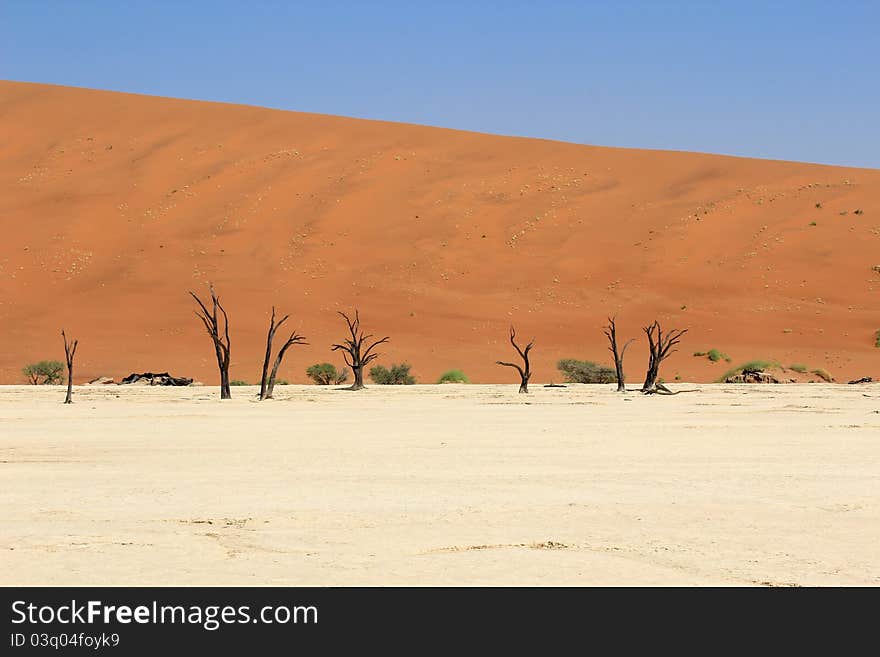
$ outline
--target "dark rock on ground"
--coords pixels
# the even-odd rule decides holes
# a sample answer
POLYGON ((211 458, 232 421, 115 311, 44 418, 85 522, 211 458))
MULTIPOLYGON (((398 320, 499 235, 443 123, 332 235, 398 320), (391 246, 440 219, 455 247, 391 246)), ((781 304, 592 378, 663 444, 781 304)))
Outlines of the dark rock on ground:
POLYGON ((740 373, 729 377, 725 379, 725 383, 770 383, 777 384, 781 382, 775 377, 765 372, 756 370, 744 370, 740 373))
POLYGON ((193 382, 193 378, 178 377, 174 377, 167 372, 159 373, 146 372, 141 374, 133 373, 122 379, 121 384, 132 385, 130 384, 157 386, 188 386, 193 382))

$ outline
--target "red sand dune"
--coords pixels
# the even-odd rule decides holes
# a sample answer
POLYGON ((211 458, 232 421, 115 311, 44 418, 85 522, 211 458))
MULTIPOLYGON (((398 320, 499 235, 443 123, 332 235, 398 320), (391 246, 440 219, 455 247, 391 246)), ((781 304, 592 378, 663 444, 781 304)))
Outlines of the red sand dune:
POLYGON ((312 343, 289 351, 281 377, 304 383, 306 365, 326 360, 342 364, 328 346, 342 337, 344 326, 335 311, 359 308, 366 329, 392 338, 378 362, 409 361, 418 380, 432 383, 445 369, 461 368, 476 382, 512 382, 517 374, 493 363, 512 356, 506 329, 513 322, 523 337, 535 337, 534 381, 561 380, 554 363, 562 356, 608 361, 601 327, 607 314, 616 314, 622 336, 639 338, 628 354, 627 373, 634 382, 644 374, 646 351, 640 327, 658 317, 666 327, 690 328, 680 351, 665 363, 660 376, 711 382, 730 366, 691 355, 715 347, 739 362, 760 357, 828 369, 838 380, 880 373, 878 289, 880 257, 880 171, 687 153, 605 148, 336 117, 14 82, 0 82, 0 220, 3 230, 0 277, 0 383, 22 383, 21 365, 44 358, 62 359, 61 327, 81 340, 76 380, 162 369, 217 384, 213 352, 186 291, 204 292, 212 280, 231 316, 233 377, 255 382, 259 375, 269 310, 274 303, 312 343))

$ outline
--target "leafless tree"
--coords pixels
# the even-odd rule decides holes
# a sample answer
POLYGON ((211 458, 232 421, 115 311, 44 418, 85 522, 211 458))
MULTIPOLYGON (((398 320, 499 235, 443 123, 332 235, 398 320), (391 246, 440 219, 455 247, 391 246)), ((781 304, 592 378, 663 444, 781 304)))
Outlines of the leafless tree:
POLYGON ((510 342, 524 362, 524 367, 514 363, 500 361, 496 361, 496 364, 514 368, 519 372, 521 379, 521 384, 519 390, 520 394, 528 394, 528 382, 531 375, 529 358, 529 354, 534 345, 534 339, 526 345, 524 349, 520 348, 515 341, 516 334, 515 329, 511 324, 510 331, 510 342))
POLYGON ((348 390, 359 390, 364 388, 363 373, 365 366, 377 358, 378 354, 373 352, 375 347, 390 340, 388 336, 372 342, 368 342, 373 336, 360 330, 360 323, 358 310, 356 308, 354 320, 350 319, 344 312, 338 312, 346 321, 350 336, 341 343, 332 345, 332 351, 342 350, 345 362, 353 371, 355 380, 348 390))
POLYGON ((193 291, 189 292, 200 308, 195 312, 204 325, 213 343, 220 375, 221 399, 231 399, 229 374, 230 358, 230 345, 228 316, 215 292, 213 285, 209 286, 212 304, 211 311, 193 291), (222 317, 222 321, 218 314, 218 310, 222 317))
POLYGON ((602 329, 609 341, 609 350, 613 355, 617 380, 617 392, 626 392, 625 379, 623 364, 625 352, 628 347, 635 339, 630 339, 624 344, 622 349, 618 351, 615 317, 608 317, 608 325, 602 329))
POLYGON ((72 378, 74 358, 78 344, 78 340, 75 339, 71 342, 68 341, 64 329, 61 332, 64 343, 67 370, 68 374, 67 389, 66 395, 64 403, 68 404, 72 403, 72 378))
POLYGON ((671 330, 664 334, 659 322, 655 321, 650 325, 643 328, 648 338, 650 355, 648 368, 645 381, 641 390, 644 394, 675 394, 662 384, 657 382, 660 364, 672 353, 676 351, 675 347, 680 341, 683 335, 687 333, 687 329, 681 330, 671 330))
POLYGON ((274 337, 277 330, 290 316, 286 315, 276 322, 275 306, 273 306, 267 337, 267 343, 265 357, 263 366, 259 399, 261 400, 273 398, 273 392, 277 373, 287 349, 295 344, 307 344, 304 337, 293 331, 279 350, 270 373, 269 368, 274 337))

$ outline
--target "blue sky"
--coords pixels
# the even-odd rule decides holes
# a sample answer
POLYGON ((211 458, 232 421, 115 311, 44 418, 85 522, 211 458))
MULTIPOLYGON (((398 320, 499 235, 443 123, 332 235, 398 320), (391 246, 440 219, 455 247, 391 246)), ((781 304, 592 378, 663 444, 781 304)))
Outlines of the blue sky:
POLYGON ((229 102, 604 145, 699 151, 880 168, 880 1, 626 1, 393 1, 251 2, 44 0, 0 0, 0 78, 229 102))

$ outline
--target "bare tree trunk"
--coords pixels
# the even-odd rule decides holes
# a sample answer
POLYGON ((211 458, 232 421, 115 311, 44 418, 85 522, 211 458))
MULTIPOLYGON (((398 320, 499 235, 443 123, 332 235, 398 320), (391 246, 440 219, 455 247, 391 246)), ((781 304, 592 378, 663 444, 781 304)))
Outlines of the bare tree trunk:
POLYGON ((672 353, 676 351, 673 347, 678 344, 687 330, 672 330, 664 334, 658 320, 643 329, 648 338, 649 346, 649 363, 644 384, 640 392, 647 394, 675 394, 658 381, 660 364, 672 353))
POLYGON ((513 368, 517 370, 520 375, 521 379, 519 390, 519 394, 528 394, 528 384, 531 374, 530 368, 529 355, 534 343, 534 339, 526 345, 525 349, 521 349, 515 341, 516 332, 514 327, 510 326, 510 342, 524 362, 524 367, 519 366, 518 364, 500 361, 496 361, 496 364, 513 368))
POLYGON ((212 302, 212 308, 210 312, 207 307, 195 293, 190 290, 190 294, 200 307, 196 314, 204 324, 207 331, 213 342, 220 375, 221 400, 231 399, 230 382, 229 378, 230 352, 229 322, 227 314, 214 290, 211 284, 210 291, 212 302), (218 315, 218 309, 223 319, 221 327, 218 315))
POLYGON ((610 343, 609 349, 613 355, 616 373, 617 383, 617 392, 626 392, 625 379, 623 363, 625 352, 628 347, 635 339, 631 339, 625 343, 622 350, 618 351, 616 335, 616 328, 615 317, 608 318, 609 324, 604 328, 604 332, 610 343))
POLYGON ((267 399, 268 372, 269 364, 271 358, 272 344, 276 330, 287 318, 287 315, 276 325, 275 318, 275 307, 273 306, 267 337, 267 342, 265 356, 262 370, 261 383, 261 387, 259 395, 259 400, 267 399))
POLYGON ((352 366, 353 371, 354 379, 352 386, 350 386, 350 390, 359 390, 364 388, 363 373, 363 366, 361 365, 356 367, 352 366))
POLYGON ((224 368, 221 372, 220 386, 221 388, 221 400, 231 399, 230 379, 228 369, 224 368))
POLYGON ((75 354, 78 344, 78 340, 74 340, 69 342, 63 329, 61 332, 63 338, 65 351, 67 371, 68 373, 67 390, 64 404, 72 404, 73 367, 75 354))
POLYGON ((268 382, 265 396, 261 396, 261 399, 272 399, 277 373, 283 358, 286 348, 282 348, 276 358, 274 362, 268 382))
POLYGON ((388 341, 389 337, 384 337, 369 344, 365 350, 363 345, 373 336, 360 331, 358 310, 356 308, 354 320, 350 319, 344 312, 338 312, 346 321, 349 330, 350 338, 345 339, 341 344, 335 344, 331 346, 332 351, 342 350, 346 365, 351 368, 354 374, 354 383, 347 389, 354 391, 364 389, 363 372, 365 367, 378 357, 378 353, 373 353, 373 349, 377 346, 388 341))
POLYGON ((277 373, 283 360, 285 354, 289 347, 295 344, 308 344, 303 336, 298 335, 295 331, 291 333, 284 345, 280 348, 273 365, 271 372, 267 379, 267 369, 269 360, 271 353, 272 344, 276 330, 288 319, 289 315, 286 315, 276 324, 274 320, 275 316, 275 311, 273 306, 272 313, 272 320, 267 340, 267 345, 266 358, 264 362, 263 375, 261 385, 260 400, 268 399, 272 400, 277 373))

